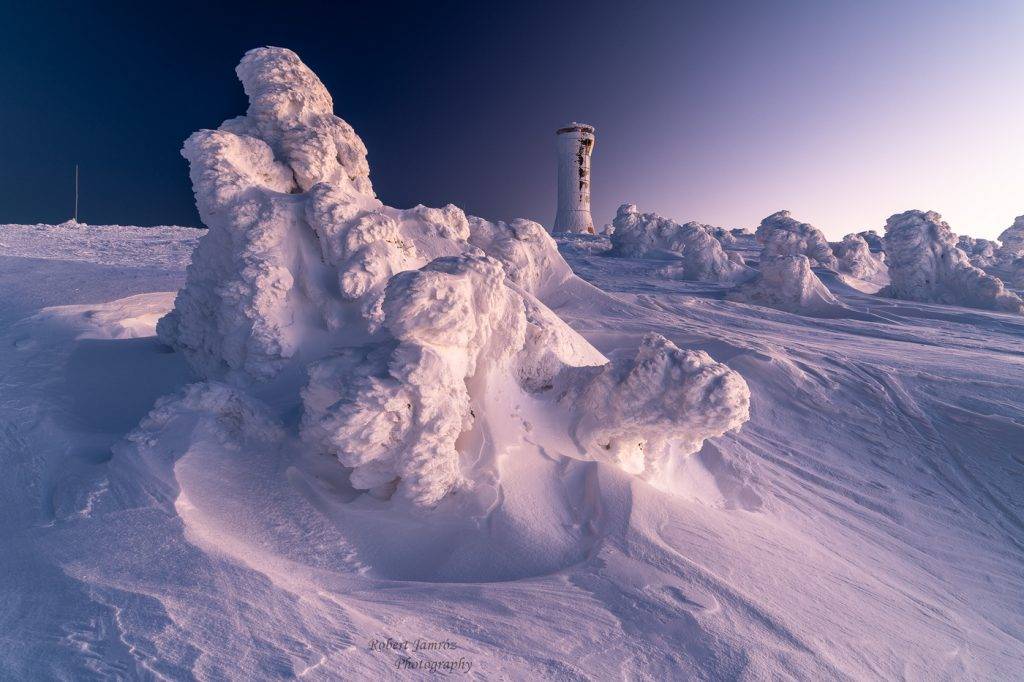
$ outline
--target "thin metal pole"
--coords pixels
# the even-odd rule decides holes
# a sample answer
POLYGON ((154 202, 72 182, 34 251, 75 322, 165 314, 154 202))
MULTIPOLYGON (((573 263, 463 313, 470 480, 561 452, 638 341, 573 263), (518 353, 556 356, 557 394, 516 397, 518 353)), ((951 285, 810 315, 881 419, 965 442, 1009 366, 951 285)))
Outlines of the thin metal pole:
POLYGON ((75 166, 75 197, 74 220, 77 224, 78 221, 79 190, 79 167, 77 163, 75 166))

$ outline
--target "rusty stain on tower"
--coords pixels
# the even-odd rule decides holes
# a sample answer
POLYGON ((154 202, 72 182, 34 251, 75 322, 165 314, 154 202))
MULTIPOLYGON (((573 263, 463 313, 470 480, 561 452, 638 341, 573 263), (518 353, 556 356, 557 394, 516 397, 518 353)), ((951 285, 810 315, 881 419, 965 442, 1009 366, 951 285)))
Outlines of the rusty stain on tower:
POLYGON ((558 174, 558 196, 557 211, 553 231, 558 232, 584 232, 593 234, 595 232, 590 210, 590 161, 595 141, 594 126, 574 122, 557 130, 558 174))

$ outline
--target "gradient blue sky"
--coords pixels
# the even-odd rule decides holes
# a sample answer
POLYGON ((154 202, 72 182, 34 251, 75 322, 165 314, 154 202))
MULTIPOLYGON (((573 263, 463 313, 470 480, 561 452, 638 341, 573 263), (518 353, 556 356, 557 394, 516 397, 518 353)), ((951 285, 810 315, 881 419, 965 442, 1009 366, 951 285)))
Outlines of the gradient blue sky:
POLYGON ((90 223, 198 224, 179 147, 189 132, 244 112, 245 100, 232 69, 246 48, 269 44, 293 48, 317 72, 334 95, 336 112, 355 126, 369 148, 373 182, 381 198, 392 205, 455 203, 490 219, 526 216, 550 225, 555 203, 554 128, 577 119, 598 127, 592 171, 595 222, 609 222, 618 204, 627 201, 677 219, 748 228, 782 207, 837 238, 850 231, 882 228, 887 215, 911 208, 939 210, 957 233, 993 238, 1024 210, 1024 2, 769 2, 490 5, 483 3, 253 3, 148 7, 125 3, 41 3, 0 9, 0 222, 60 221, 70 216, 72 164, 83 166, 82 218, 90 223))

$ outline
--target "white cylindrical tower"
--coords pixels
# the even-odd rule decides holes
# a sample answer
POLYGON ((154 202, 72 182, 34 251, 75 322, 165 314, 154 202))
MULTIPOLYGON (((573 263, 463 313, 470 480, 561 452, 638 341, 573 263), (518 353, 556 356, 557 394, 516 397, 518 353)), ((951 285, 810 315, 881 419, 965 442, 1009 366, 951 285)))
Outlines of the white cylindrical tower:
POLYGON ((553 231, 558 232, 576 232, 595 233, 590 210, 590 161, 595 141, 594 126, 574 122, 557 130, 558 182, 557 211, 553 231))

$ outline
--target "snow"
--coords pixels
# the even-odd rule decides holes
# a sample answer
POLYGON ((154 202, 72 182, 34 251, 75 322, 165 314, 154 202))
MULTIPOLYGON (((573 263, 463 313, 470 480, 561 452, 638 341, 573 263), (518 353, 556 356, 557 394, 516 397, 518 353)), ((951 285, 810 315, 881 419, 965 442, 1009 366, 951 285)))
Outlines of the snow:
POLYGON ((1004 260, 1011 260, 1017 257, 1024 256, 1024 215, 1017 217, 1012 225, 1001 233, 998 238, 1001 245, 999 251, 999 257, 1004 260))
POLYGON ((816 265, 836 269, 837 261, 828 242, 821 231, 809 224, 800 222, 792 218, 789 211, 779 211, 762 220, 755 234, 758 241, 763 246, 762 257, 767 258, 802 255, 807 256, 816 265))
POLYGON ((809 259, 802 255, 768 257, 760 261, 758 276, 728 293, 727 298, 732 301, 770 307, 795 313, 814 314, 828 313, 841 306, 839 302, 812 270, 809 259))
POLYGON ((713 282, 734 282, 748 278, 753 274, 741 263, 729 258, 724 249, 722 239, 731 245, 736 239, 724 230, 694 222, 680 224, 653 213, 641 213, 634 204, 622 204, 613 222, 614 232, 610 235, 613 255, 628 258, 655 257, 666 257, 673 260, 661 272, 676 279, 713 282))
POLYGON ((957 237, 937 212, 912 210, 890 217, 886 224, 885 249, 891 282, 880 295, 909 300, 939 302, 978 308, 1024 313, 1024 304, 1018 296, 1007 290, 1000 279, 986 274, 971 264, 966 254, 957 247, 957 237))
POLYGON ((993 266, 997 263, 996 251, 1000 246, 996 243, 987 239, 975 238, 965 235, 960 235, 956 246, 967 254, 972 265, 980 269, 984 270, 993 266))
POLYGON ((871 251, 868 243, 862 236, 855 234, 845 235, 842 242, 834 245, 833 252, 837 259, 838 270, 858 279, 879 284, 887 284, 889 280, 887 269, 884 259, 876 257, 871 251))
MULTIPOLYGON (((521 219, 505 224, 468 216, 458 207, 394 209, 374 198, 364 146, 350 126, 331 114, 331 99, 316 76, 291 51, 263 47, 246 54, 237 71, 251 100, 248 115, 190 137, 184 148, 200 213, 211 231, 198 245, 174 310, 158 326, 160 339, 183 352, 199 376, 274 395, 275 402, 300 405, 304 446, 335 457, 350 470, 350 485, 396 503, 429 510, 460 492, 460 504, 477 489, 496 484, 490 455, 471 459, 463 443, 490 428, 495 395, 519 401, 559 383, 582 396, 570 406, 571 421, 605 421, 577 438, 582 446, 570 456, 611 461, 633 473, 648 475, 670 456, 682 457, 746 420, 748 396, 735 385, 743 380, 708 357, 675 357, 682 351, 665 345, 644 354, 646 363, 666 363, 650 380, 687 371, 698 376, 680 386, 708 403, 704 415, 696 398, 652 405, 652 414, 610 420, 609 374, 618 369, 544 306, 570 290, 592 293, 572 272, 541 225, 521 219), (573 369, 605 365, 605 373, 574 375, 573 369), (270 389, 252 388, 270 381, 270 389)), ((700 231, 725 267, 736 269, 713 238, 700 231)), ((641 401, 645 389, 626 377, 622 390, 641 401)), ((506 445, 491 435, 488 452, 506 445)))
MULTIPOLYGON (((400 211, 377 204, 357 159, 305 161, 345 130, 324 115, 323 93, 289 57, 280 69, 310 88, 305 100, 320 122, 288 134, 307 142, 263 152, 264 134, 209 133, 197 165, 224 170, 196 183, 200 205, 223 207, 206 234, 184 228, 0 226, 0 321, 0 604, 0 679, 405 679, 427 673, 399 666, 455 665, 476 679, 1018 679, 1024 677, 1024 531, 1020 460, 1024 431, 1024 318, 1003 311, 867 295, 802 256, 761 259, 762 277, 777 268, 782 290, 831 296, 840 306, 825 315, 728 301, 729 285, 669 279, 656 273, 664 259, 608 257, 608 237, 575 234, 553 241, 536 222, 491 223, 449 208, 400 211), (463 415, 467 395, 474 426, 455 439, 461 479, 434 509, 406 508, 389 489, 362 492, 333 453, 308 446, 336 428, 307 433, 322 415, 351 425, 372 398, 451 391, 452 414, 463 415), (228 334, 171 352, 156 336, 155 319, 174 309, 189 330, 215 320, 228 334), (281 163, 331 177, 300 195, 266 190, 281 163), (295 282, 279 302, 247 288, 287 280, 295 282), (244 306, 252 316, 230 316, 212 291, 244 306), (448 389, 417 381, 416 369, 435 371, 448 389), (416 640, 451 643, 453 650, 413 651, 416 640), (291 357, 273 349, 272 339, 295 342, 291 357), (384 388, 367 394, 357 385, 377 380, 384 388), (312 223, 338 232, 309 234, 312 223), (383 277, 377 265, 404 269, 383 277)), ((954 237, 922 238, 935 217, 902 214, 927 253, 957 260, 954 237)), ((410 482, 410 503, 451 471, 448 459, 410 482)), ((403 433, 401 422, 364 424, 362 433, 403 433)), ((449 423, 426 420, 431 443, 441 442, 449 423)), ((756 257, 750 240, 740 235, 728 251, 756 257)), ((269 112, 282 91, 263 87, 269 112)), ((887 247, 909 245, 890 230, 887 247)))

